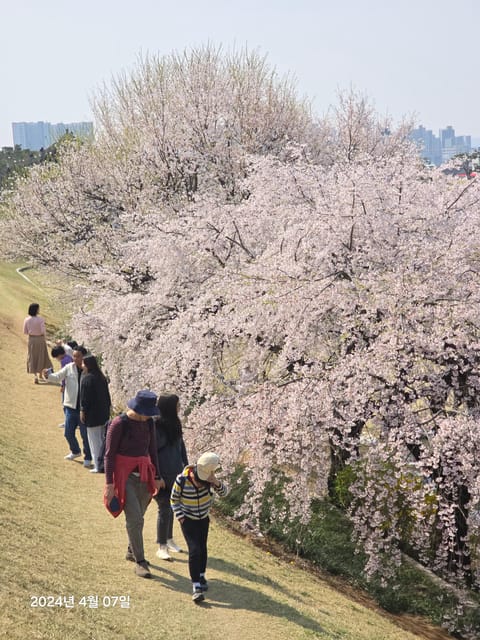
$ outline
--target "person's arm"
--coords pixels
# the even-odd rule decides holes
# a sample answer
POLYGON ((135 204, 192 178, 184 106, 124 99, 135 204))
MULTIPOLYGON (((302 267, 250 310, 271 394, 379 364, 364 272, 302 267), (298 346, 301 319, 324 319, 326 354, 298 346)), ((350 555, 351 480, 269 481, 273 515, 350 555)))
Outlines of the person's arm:
POLYGON ((115 464, 115 459, 122 436, 123 432, 123 420, 121 416, 116 416, 112 421, 107 429, 106 438, 105 457, 104 455, 105 467, 106 485, 113 485, 113 476, 115 464))
POLYGON ((173 485, 170 498, 170 504, 174 515, 181 524, 185 517, 183 511, 183 507, 181 501, 182 490, 181 481, 181 474, 177 476, 177 477, 173 485))
POLYGON ((23 333, 26 335, 30 334, 29 333, 28 327, 28 323, 29 317, 26 317, 23 324, 23 333))
POLYGON ((106 397, 108 404, 109 410, 110 410, 112 405, 110 392, 109 389, 108 381, 105 380, 106 388, 106 397))
POLYGON ((188 458, 185 444, 183 438, 181 440, 181 456, 184 466, 186 466, 190 463, 188 463, 188 458))
POLYGON ((216 477, 214 473, 211 473, 207 480, 211 485, 211 486, 220 497, 223 497, 227 495, 229 490, 227 485, 221 480, 216 477))
POLYGON ((157 449, 156 430, 155 422, 152 418, 149 425, 150 431, 149 454, 150 458, 156 469, 155 482, 157 490, 165 488, 165 482, 162 476, 162 471, 159 465, 157 449))
POLYGON ((113 475, 115 467, 115 458, 124 432, 126 416, 117 416, 107 426, 105 447, 104 462, 105 478, 104 497, 109 505, 115 494, 115 487, 113 481, 113 475))
POLYGON ((91 376, 87 375, 88 376, 82 376, 80 383, 80 410, 87 414, 90 410, 92 406, 93 394, 93 386, 91 376))
POLYGON ((64 380, 65 380, 68 374, 69 369, 67 365, 61 369, 56 373, 50 372, 49 368, 42 371, 43 378, 44 377, 48 383, 59 384, 64 380))

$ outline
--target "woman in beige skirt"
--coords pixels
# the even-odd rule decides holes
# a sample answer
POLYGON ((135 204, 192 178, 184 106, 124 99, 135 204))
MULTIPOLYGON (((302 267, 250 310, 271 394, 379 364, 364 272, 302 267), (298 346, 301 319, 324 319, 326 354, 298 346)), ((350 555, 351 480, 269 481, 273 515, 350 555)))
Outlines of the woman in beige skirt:
POLYGON ((48 352, 46 341, 46 331, 44 319, 38 315, 40 307, 38 303, 32 303, 29 307, 27 316, 24 321, 23 330, 24 334, 29 336, 28 343, 27 372, 34 374, 34 383, 38 384, 41 373, 43 369, 53 368, 48 352))

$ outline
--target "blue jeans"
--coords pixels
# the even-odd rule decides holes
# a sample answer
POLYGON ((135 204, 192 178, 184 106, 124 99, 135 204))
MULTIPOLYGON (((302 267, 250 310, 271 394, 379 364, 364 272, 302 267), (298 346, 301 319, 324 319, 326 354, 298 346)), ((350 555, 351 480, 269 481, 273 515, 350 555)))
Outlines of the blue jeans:
POLYGON ((87 428, 80 420, 80 411, 69 407, 64 407, 65 415, 65 425, 64 434, 72 453, 77 454, 81 453, 80 447, 76 435, 76 428, 79 427, 83 443, 83 452, 86 460, 91 460, 92 458, 88 440, 87 428))

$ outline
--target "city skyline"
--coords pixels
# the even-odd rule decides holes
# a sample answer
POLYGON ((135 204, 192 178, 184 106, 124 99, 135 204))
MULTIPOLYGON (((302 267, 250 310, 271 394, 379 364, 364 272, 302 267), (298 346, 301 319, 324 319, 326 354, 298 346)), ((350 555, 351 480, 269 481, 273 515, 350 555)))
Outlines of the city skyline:
POLYGON ((19 146, 23 149, 38 151, 42 149, 46 149, 60 139, 65 133, 70 133, 83 138, 93 136, 93 122, 85 122, 53 123, 42 121, 35 122, 12 122, 13 146, 19 146))
POLYGON ((448 124, 445 128, 439 130, 439 135, 437 136, 430 130, 421 125, 413 130, 410 137, 416 142, 419 148, 419 152, 424 159, 437 166, 445 163, 455 156, 462 154, 469 154, 475 146, 470 135, 456 135, 455 128, 448 124))
MULTIPOLYGON (((437 138, 434 132, 420 123, 412 132, 411 138, 419 143, 422 155, 434 164, 438 165, 449 160, 453 156, 460 153, 468 153, 480 147, 480 138, 475 138, 468 134, 456 135, 455 128, 449 125, 439 129, 437 138)), ((28 149, 36 151, 47 148, 67 132, 86 137, 94 135, 93 122, 57 123, 38 121, 36 122, 12 122, 12 131, 13 143, 3 147, 13 147, 17 145, 24 149, 28 149)))
POLYGON ((436 131, 450 125, 462 135, 472 135, 472 144, 480 144, 480 85, 474 79, 471 66, 478 56, 477 26, 480 22, 480 2, 467 0, 456 10, 448 0, 406 0, 402 3, 386 3, 382 0, 348 0, 335 4, 322 0, 266 0, 261 4, 248 0, 237 6, 218 0, 185 0, 181 7, 154 0, 139 0, 133 5, 126 0, 86 1, 75 11, 61 0, 20 0, 2 7, 3 29, 0 45, 3 63, 0 67, 0 84, 4 93, 0 105, 0 146, 11 146, 13 142, 11 123, 20 121, 77 122, 94 120, 90 100, 102 85, 134 69, 139 57, 147 54, 164 55, 207 44, 222 48, 225 53, 246 47, 259 51, 280 76, 290 74, 295 78, 299 96, 308 96, 315 112, 322 117, 337 101, 338 92, 352 88, 369 98, 381 115, 389 114, 398 123, 402 117, 413 117, 415 124, 436 131))

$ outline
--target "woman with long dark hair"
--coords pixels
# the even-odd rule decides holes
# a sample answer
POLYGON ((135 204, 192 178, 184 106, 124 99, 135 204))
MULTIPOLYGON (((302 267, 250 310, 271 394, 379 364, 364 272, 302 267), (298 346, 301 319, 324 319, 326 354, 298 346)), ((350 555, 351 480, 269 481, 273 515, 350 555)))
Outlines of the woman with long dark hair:
POLYGON ((91 470, 92 473, 98 473, 99 469, 99 464, 98 455, 101 451, 103 440, 105 436, 105 425, 110 416, 111 400, 108 386, 108 382, 105 376, 102 372, 94 355, 90 354, 86 354, 83 358, 83 372, 80 383, 80 420, 87 426, 87 434, 93 462, 94 466, 91 470))
POLYGON ((177 552, 182 551, 173 539, 173 514, 170 504, 170 494, 176 477, 188 463, 187 455, 182 433, 182 425, 178 415, 179 407, 179 397, 173 394, 159 396, 157 406, 161 413, 156 420, 156 437, 159 466, 162 470, 162 476, 165 482, 165 488, 160 490, 154 497, 158 505, 157 528, 157 542, 159 546, 156 555, 163 560, 171 560, 169 552, 177 552))
POLYGON ((46 332, 45 321, 39 314, 40 307, 38 303, 33 303, 29 305, 28 314, 24 321, 23 328, 23 333, 28 336, 27 373, 34 373, 34 383, 38 384, 41 373, 44 369, 54 369, 48 354, 46 339, 46 332))

